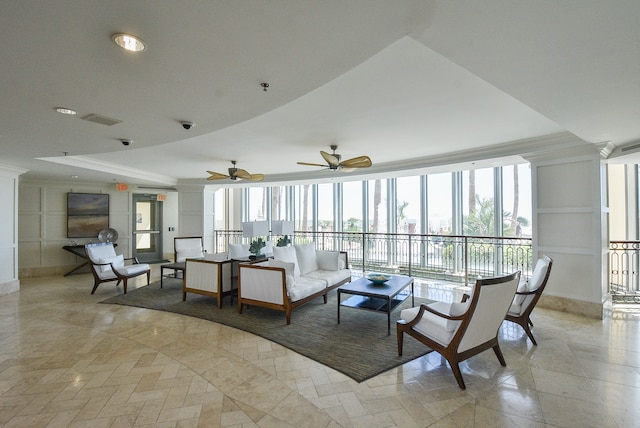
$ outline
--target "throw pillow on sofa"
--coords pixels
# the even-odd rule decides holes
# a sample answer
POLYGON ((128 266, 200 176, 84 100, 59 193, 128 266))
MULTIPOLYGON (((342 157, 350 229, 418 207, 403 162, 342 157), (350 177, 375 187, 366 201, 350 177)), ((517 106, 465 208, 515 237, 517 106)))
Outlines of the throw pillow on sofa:
POLYGON ((294 277, 295 265, 294 263, 279 261, 281 260, 269 259, 268 266, 270 267, 285 268, 285 274, 287 292, 291 290, 295 283, 294 277))
POLYGON ((335 271, 339 270, 339 253, 335 251, 316 250, 316 254, 317 262, 319 269, 324 270, 331 271, 335 271))
POLYGON ((298 245, 294 246, 301 275, 305 275, 311 272, 317 271, 319 268, 318 263, 316 257, 316 253, 315 244, 306 244, 302 245, 298 245))
POLYGON ((244 245, 240 244, 229 244, 229 259, 243 259, 248 258, 251 254, 249 250, 249 244, 244 245))
POLYGON ((274 259, 279 261, 286 262, 294 264, 294 277, 298 277, 302 274, 299 266, 295 248, 293 247, 273 247, 273 253, 274 259))

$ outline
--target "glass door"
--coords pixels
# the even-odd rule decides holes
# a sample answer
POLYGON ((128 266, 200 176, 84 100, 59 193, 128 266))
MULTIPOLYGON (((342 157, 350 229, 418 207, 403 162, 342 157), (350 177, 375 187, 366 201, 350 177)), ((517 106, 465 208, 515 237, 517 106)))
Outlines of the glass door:
POLYGON ((157 195, 139 194, 133 194, 133 233, 134 237, 133 256, 138 258, 139 262, 158 262, 162 260, 162 202, 157 200, 157 195))

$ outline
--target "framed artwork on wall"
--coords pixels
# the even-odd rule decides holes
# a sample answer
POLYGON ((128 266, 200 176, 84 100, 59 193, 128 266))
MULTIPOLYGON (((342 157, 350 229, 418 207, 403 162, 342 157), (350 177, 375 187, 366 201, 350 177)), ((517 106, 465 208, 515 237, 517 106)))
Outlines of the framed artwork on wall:
POLYGON ((109 194, 69 193, 67 193, 67 238, 96 238, 100 231, 109 227, 109 194))

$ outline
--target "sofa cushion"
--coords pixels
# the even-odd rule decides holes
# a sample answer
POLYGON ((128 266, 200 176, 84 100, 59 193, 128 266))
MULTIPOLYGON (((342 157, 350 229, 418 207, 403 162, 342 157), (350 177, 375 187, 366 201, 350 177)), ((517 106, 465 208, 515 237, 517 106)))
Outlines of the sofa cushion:
POLYGON ((285 275, 290 275, 294 276, 295 264, 290 262, 286 262, 279 260, 273 259, 269 259, 268 262, 268 266, 270 267, 283 268, 285 269, 285 275))
MULTIPOLYGON (((124 266, 124 259, 123 255, 117 255, 117 256, 101 258, 99 259, 99 263, 101 264, 105 264, 112 263, 115 268, 121 267, 124 266)), ((104 266, 100 266, 100 270, 103 272, 108 272, 112 271, 111 265, 102 265, 104 266)))
POLYGON ((273 253, 274 259, 285 262, 294 263, 294 277, 298 278, 301 274, 300 268, 298 264, 298 261, 295 248, 293 247, 273 247, 273 253))
POLYGON ((316 256, 315 244, 306 244, 302 245, 297 245, 293 247, 296 253, 300 271, 300 275, 305 275, 311 272, 318 270, 318 264, 316 256))
POLYGON ((326 270, 319 270, 309 273, 304 277, 309 278, 325 280, 327 287, 332 286, 351 277, 351 271, 346 269, 341 270, 330 271, 326 270))
POLYGON ((316 250, 316 257, 319 270, 333 271, 337 271, 339 268, 339 253, 336 251, 332 251, 316 250))
POLYGON ((248 258, 251 254, 249 250, 249 244, 241 245, 243 244, 233 244, 229 243, 229 259, 243 259, 248 258))
POLYGON ((309 296, 322 290, 326 289, 326 281, 321 279, 315 279, 308 277, 299 277, 295 279, 295 286, 288 290, 289 296, 292 302, 294 302, 309 296))

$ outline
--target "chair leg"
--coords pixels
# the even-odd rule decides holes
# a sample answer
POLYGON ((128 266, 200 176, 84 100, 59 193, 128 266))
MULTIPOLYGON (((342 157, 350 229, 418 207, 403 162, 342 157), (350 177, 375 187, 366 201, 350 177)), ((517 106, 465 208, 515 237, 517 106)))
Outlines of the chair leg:
POLYGON ((100 282, 96 280, 94 284, 94 286, 91 292, 91 294, 94 294, 100 283, 100 282))
POLYGON ((462 390, 466 390, 466 386, 465 384, 457 361, 451 361, 447 360, 449 363, 453 372, 455 378, 459 386, 462 390))
POLYGON ((403 328, 402 330, 398 324, 397 326, 397 341, 398 355, 401 356, 403 355, 403 339, 404 333, 403 328))
POLYGON ((127 294, 127 279, 125 279, 124 278, 123 283, 124 294, 127 294))
POLYGON ((497 345, 493 346, 494 353, 495 353, 501 365, 504 367, 506 366, 506 362, 499 346, 499 344, 495 344, 497 345))
POLYGON ((537 346, 537 343, 529 327, 528 322, 527 324, 526 322, 521 324, 525 332, 529 338, 532 342, 534 346, 537 346))
POLYGON ((151 284, 150 283, 150 270, 148 270, 147 273, 147 285, 151 284))

